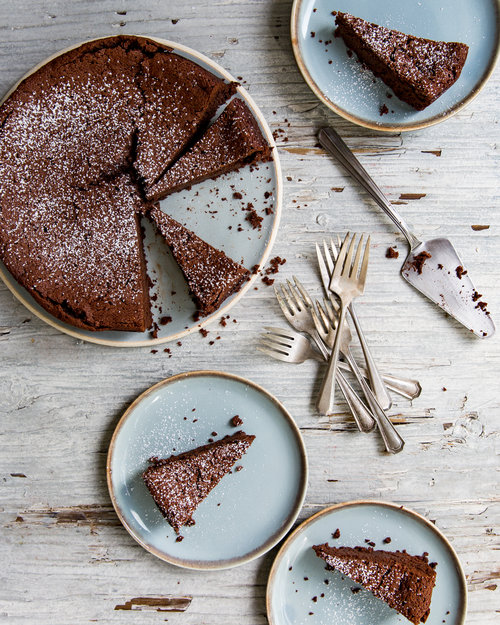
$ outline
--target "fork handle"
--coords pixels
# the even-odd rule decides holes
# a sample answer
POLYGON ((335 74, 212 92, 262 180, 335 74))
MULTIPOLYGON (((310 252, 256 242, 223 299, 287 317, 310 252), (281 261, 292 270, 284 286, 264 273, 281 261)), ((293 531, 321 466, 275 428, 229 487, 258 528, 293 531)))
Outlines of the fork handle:
POLYGON ((379 403, 384 410, 389 410, 392 405, 392 400, 390 396, 372 355, 369 347, 367 343, 352 302, 348 309, 354 324, 358 336, 365 360, 369 379, 372 390, 379 403))
POLYGON ((331 354, 328 363, 327 371, 323 380, 317 404, 317 408, 320 414, 327 415, 331 414, 333 410, 335 387, 335 378, 340 347, 341 332, 338 329, 343 327, 347 309, 341 299, 339 319, 331 354))
POLYGON ((394 454, 402 451, 405 443, 386 414, 378 402, 375 396, 367 383, 362 376, 358 366, 351 354, 349 349, 345 355, 348 363, 361 386, 369 406, 375 418, 387 452, 394 454))

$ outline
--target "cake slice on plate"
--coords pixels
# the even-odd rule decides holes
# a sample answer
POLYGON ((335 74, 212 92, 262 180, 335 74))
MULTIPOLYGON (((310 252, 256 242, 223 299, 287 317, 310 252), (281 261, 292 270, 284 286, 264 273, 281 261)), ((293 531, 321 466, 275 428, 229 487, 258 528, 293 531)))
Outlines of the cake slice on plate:
POLYGON ((415 625, 426 621, 429 614, 432 593, 436 578, 436 571, 429 565, 426 556, 412 556, 404 552, 392 552, 361 547, 331 547, 326 543, 313 546, 316 555, 325 561, 327 570, 337 570, 370 591, 378 598, 384 601, 392 608, 396 610, 415 625))
POLYGON ((246 452, 256 437, 240 431, 220 440, 177 455, 173 455, 166 459, 156 460, 143 474, 144 481, 160 511, 177 533, 182 526, 195 524, 191 516, 197 507, 246 452))
POLYGON ((213 247, 181 224, 163 212, 157 207, 153 207, 149 213, 149 217, 155 224, 158 231, 165 240, 187 281, 192 296, 201 315, 205 316, 217 310, 224 300, 233 293, 239 290, 242 284, 249 278, 250 272, 241 265, 234 261, 221 251, 213 247))
POLYGON ((462 43, 437 41, 416 37, 369 22, 347 13, 337 12, 335 21, 337 28, 334 35, 342 37, 348 48, 354 51, 362 62, 367 65, 376 76, 381 78, 394 92, 399 98, 418 110, 422 110, 431 104, 456 82, 460 75, 468 54, 468 46, 462 43))
POLYGON ((178 191, 209 178, 214 178, 224 173, 238 169, 242 166, 269 158, 271 150, 266 140, 262 134, 253 115, 244 102, 238 98, 234 98, 218 118, 208 129, 198 142, 171 167, 163 175, 147 192, 148 200, 158 200, 173 192, 178 191))

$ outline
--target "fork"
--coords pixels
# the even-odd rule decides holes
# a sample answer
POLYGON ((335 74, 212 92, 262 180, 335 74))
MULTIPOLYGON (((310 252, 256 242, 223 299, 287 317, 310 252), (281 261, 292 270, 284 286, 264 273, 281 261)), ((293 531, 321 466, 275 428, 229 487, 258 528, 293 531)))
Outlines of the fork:
POLYGON ((335 383, 335 375, 340 348, 341 339, 347 308, 354 298, 362 294, 364 290, 368 265, 370 236, 368 239, 364 249, 363 259, 361 263, 361 254, 363 247, 363 234, 358 243, 354 257, 356 234, 350 237, 350 233, 347 233, 339 253, 329 284, 329 290, 337 295, 340 301, 339 316, 338 324, 326 374, 323 380, 317 405, 319 412, 326 415, 332 412, 334 403, 335 383))
MULTIPOLYGON (((319 352, 313 348, 309 339, 294 330, 265 326, 266 333, 261 338, 261 345, 257 347, 258 350, 276 359, 295 364, 301 364, 307 360, 312 359, 323 362, 328 360, 329 351, 319 352), (286 338, 286 345, 282 340, 286 338), (276 341, 271 343, 269 339, 276 341)), ((415 399, 421 392, 420 384, 414 380, 407 380, 386 374, 382 374, 385 383, 389 389, 408 399, 415 399)), ((351 371, 350 367, 342 361, 338 361, 338 367, 344 371, 351 371)), ((359 367, 363 377, 368 378, 366 369, 359 367)))
MULTIPOLYGON (((392 401, 382 377, 379 372, 369 348, 357 316, 353 302, 347 307, 359 338, 369 376, 370 385, 377 399, 384 410, 391 409, 392 401)), ((323 240, 324 257, 318 244, 316 242, 316 249, 322 282, 326 293, 330 300, 334 303, 334 299, 328 289, 330 278, 338 255, 336 246, 332 238, 330 242, 333 259, 327 244, 323 240)))
MULTIPOLYGON (((347 325, 342 328, 336 327, 336 335, 340 333, 341 348, 358 381, 360 384, 369 406, 375 418, 386 448, 389 453, 397 453, 401 451, 405 443, 380 405, 374 394, 362 376, 349 348, 350 336, 350 332, 347 325)), ((325 300, 326 309, 330 312, 326 313, 319 302, 315 302, 320 317, 313 310, 313 320, 320 335, 327 344, 331 341, 328 337, 334 330, 336 319, 332 308, 328 306, 329 301, 325 300)))
MULTIPOLYGON (((285 318, 292 327, 300 332, 304 332, 310 336, 323 354, 326 361, 328 358, 328 354, 320 336, 314 325, 312 318, 304 303, 298 295, 290 281, 287 280, 288 290, 284 285, 280 285, 281 294, 276 286, 274 288, 277 299, 285 318)), ((365 432, 371 431, 375 426, 375 420, 349 384, 342 372, 338 370, 337 378, 342 392, 349 406, 360 431, 365 432)))
MULTIPOLYGON (((274 327, 264 327, 267 332, 261 338, 261 345, 257 346, 258 350, 272 357, 285 362, 294 363, 300 363, 309 358, 316 358, 323 361, 328 360, 328 352, 323 346, 321 354, 314 350, 309 340, 297 332, 274 327)), ((375 422, 369 410, 342 374, 340 371, 339 384, 359 430, 366 433, 374 428, 375 422)))

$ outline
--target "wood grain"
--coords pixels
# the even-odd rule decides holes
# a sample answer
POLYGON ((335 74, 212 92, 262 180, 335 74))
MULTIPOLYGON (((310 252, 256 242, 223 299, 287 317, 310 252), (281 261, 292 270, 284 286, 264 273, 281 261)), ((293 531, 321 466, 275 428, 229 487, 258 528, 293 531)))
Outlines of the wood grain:
POLYGON ((267 577, 276 549, 256 561, 233 570, 210 573, 182 570, 159 561, 134 542, 115 517, 106 488, 105 459, 112 432, 122 412, 139 393, 169 375, 192 369, 217 368, 247 377, 271 390, 284 403, 303 432, 310 460, 310 479, 306 502, 297 522, 330 503, 363 498, 388 500, 409 506, 433 520, 455 546, 466 573, 469 592, 468 624, 487 625, 499 622, 499 392, 500 353, 497 337, 482 341, 470 336, 398 277, 400 261, 384 258, 388 246, 395 246, 403 257, 407 248, 400 234, 351 179, 317 146, 316 129, 326 124, 334 125, 386 193, 422 236, 450 236, 495 319, 500 319, 500 186, 499 125, 500 73, 497 68, 485 89, 468 107, 442 125, 404 134, 379 134, 354 126, 334 115, 314 98, 296 68, 288 38, 290 2, 263 0, 244 1, 82 0, 78 2, 18 0, 0 4, 0 93, 5 93, 26 71, 52 53, 83 40, 122 32, 165 37, 200 50, 242 79, 278 136, 285 186, 284 214, 273 254, 288 259, 276 278, 298 276, 306 288, 320 295, 313 243, 335 232, 358 230, 372 233, 373 248, 367 288, 357 310, 381 368, 421 380, 423 394, 412 403, 396 398, 391 413, 407 443, 402 455, 387 457, 377 436, 359 435, 341 402, 331 418, 320 418, 313 409, 322 370, 316 363, 288 366, 259 355, 255 350, 261 325, 284 325, 271 289, 260 283, 231 311, 238 324, 213 325, 206 340, 198 332, 171 347, 172 357, 143 348, 118 350, 79 342, 38 321, 0 284, 0 413, 1 417, 0 586, 0 621, 11 624, 160 623, 191 625, 257 625, 266 623, 265 592, 267 577), (207 342, 220 334, 221 338, 211 347, 207 342))

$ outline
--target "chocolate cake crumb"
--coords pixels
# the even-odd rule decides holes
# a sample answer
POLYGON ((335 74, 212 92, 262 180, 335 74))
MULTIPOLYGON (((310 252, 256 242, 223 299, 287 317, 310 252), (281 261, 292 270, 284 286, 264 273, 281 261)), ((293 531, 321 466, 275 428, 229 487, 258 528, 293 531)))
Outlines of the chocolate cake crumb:
POLYGON ((361 590, 361 588, 359 587, 351 587, 351 590, 352 594, 356 594, 360 592, 361 590))
POLYGON ((389 113, 389 110, 386 104, 385 103, 381 106, 380 107, 379 112, 380 116, 382 116, 389 113))
POLYGON ((304 577, 304 581, 308 581, 310 579, 308 577, 304 577))
POLYGON ((427 259, 431 258, 432 255, 426 251, 422 251, 417 255, 415 256, 410 264, 413 269, 419 274, 422 274, 423 266, 427 259))
POLYGON ((164 316, 160 318, 160 325, 167 325, 167 324, 172 322, 172 317, 170 316, 164 316))
POLYGON ((292 567, 293 568, 291 565, 288 569, 290 571, 292 571, 292 567))
POLYGON ((238 472, 242 470, 243 468, 243 466, 241 465, 239 465, 235 467, 235 471, 238 472))
POLYGON ((269 276, 264 276, 263 278, 262 276, 262 281, 265 285, 270 286, 273 284, 274 284, 275 280, 268 277, 269 276))
POLYGON ((215 437, 219 435, 218 434, 216 431, 213 431, 212 430, 211 435, 215 437))
POLYGON ((158 353, 158 350, 154 349, 153 349, 151 350, 150 350, 152 354, 154 354, 158 353))
POLYGON ((239 415, 234 415, 230 421, 230 422, 232 426, 237 427, 241 426, 243 423, 243 419, 241 419, 239 415))
POLYGON ((236 199, 242 199, 243 197, 242 193, 238 192, 234 192, 233 194, 233 198, 236 199))
POLYGON ((383 539, 383 543, 387 544, 391 543, 391 538, 389 537, 387 537, 383 539))
POLYGON ((459 279, 461 279, 463 275, 467 274, 467 270, 464 269, 463 266, 460 265, 456 267, 456 274, 459 279))
POLYGON ((441 270, 443 269, 443 266, 440 262, 437 266, 438 269, 441 270))
POLYGON ((387 257, 385 258, 398 258, 399 256, 399 252, 392 247, 389 247, 386 252, 385 256, 387 257))
POLYGON ((443 392, 446 392, 447 390, 447 388, 443 386, 442 389, 443 392))
POLYGON ((317 596, 313 596, 312 599, 312 601, 316 603, 318 601, 318 597, 317 596))
POLYGON ((333 534, 332 532, 332 537, 333 539, 337 539, 340 538, 341 535, 340 530, 338 527, 333 534))
POLYGON ((246 217, 246 221, 247 221, 251 224, 252 228, 256 229, 261 230, 262 227, 263 217, 258 215, 254 208, 250 209, 246 217))
POLYGON ((316 34, 314 31, 313 32, 312 30, 310 34, 312 38, 314 38, 316 34))
POLYGON ((472 300, 475 302, 481 298, 482 296, 482 294, 480 294, 476 291, 474 291, 472 295, 472 300))
POLYGON ((209 331, 204 328, 200 328, 199 331, 201 335, 205 338, 208 335, 209 331))
POLYGON ((436 562, 432 562, 428 564, 430 565, 429 566, 434 569, 436 568, 438 563, 436 562))
POLYGON ((180 535, 178 537, 177 535, 176 542, 182 542, 184 538, 184 536, 180 535))
POLYGON ((285 264, 286 263, 286 259, 285 259, 278 256, 275 257, 269 261, 269 265, 268 266, 265 270, 264 272, 266 275, 275 274, 279 272, 279 267, 285 264))

